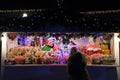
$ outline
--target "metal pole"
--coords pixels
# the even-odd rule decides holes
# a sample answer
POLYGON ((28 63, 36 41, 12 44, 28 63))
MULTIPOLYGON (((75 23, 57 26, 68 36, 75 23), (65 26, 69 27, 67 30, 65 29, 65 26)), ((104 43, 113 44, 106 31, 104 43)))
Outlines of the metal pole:
POLYGON ((7 46, 7 33, 5 32, 2 33, 3 36, 1 38, 1 46, 0 44, 1 48, 1 77, 0 75, 1 79, 2 80, 3 80, 4 74, 4 61, 6 56, 7 46))

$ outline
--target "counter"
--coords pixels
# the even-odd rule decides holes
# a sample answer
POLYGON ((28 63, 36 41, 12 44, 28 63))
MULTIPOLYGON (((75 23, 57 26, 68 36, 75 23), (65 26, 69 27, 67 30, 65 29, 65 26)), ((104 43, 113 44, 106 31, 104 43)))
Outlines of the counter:
MULTIPOLYGON (((7 65, 2 67, 4 67, 3 80, 49 80, 47 79, 52 80, 68 80, 68 75, 66 71, 66 65, 49 64, 26 64, 24 65, 7 65)), ((117 71, 117 67, 118 67, 120 66, 112 65, 88 65, 87 68, 91 78, 91 80, 118 80, 117 71)))

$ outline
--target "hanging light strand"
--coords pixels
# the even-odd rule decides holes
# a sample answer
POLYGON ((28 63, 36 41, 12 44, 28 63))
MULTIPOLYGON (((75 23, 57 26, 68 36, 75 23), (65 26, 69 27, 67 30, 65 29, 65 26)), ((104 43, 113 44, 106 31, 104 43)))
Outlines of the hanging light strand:
POLYGON ((49 10, 47 9, 20 9, 16 10, 0 10, 0 13, 9 13, 22 12, 39 12, 49 10))
POLYGON ((80 12, 80 14, 100 14, 113 13, 120 13, 120 9, 116 10, 110 10, 98 11, 92 11, 84 12, 80 12))

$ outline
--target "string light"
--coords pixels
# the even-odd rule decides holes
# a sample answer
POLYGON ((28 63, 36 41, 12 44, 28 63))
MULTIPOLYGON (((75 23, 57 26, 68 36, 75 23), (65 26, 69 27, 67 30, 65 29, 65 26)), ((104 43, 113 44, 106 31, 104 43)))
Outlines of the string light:
POLYGON ((120 13, 120 9, 116 10, 110 10, 98 11, 90 11, 84 12, 80 12, 80 14, 100 14, 113 13, 120 13))
POLYGON ((31 16, 23 19, 21 17, 17 18, 19 17, 12 17, 5 19, 4 18, 3 22, 1 18, 0 29, 0 31, 12 31, 27 30, 31 30, 35 31, 33 30, 46 31, 44 30, 49 31, 63 31, 61 30, 65 31, 69 30, 70 31, 74 31, 76 32, 80 30, 85 31, 95 31, 97 30, 106 31, 104 30, 109 31, 116 31, 120 30, 119 25, 120 27, 120 24, 111 17, 111 15, 105 15, 108 13, 119 13, 120 11, 120 10, 116 10, 102 11, 80 12, 83 14, 80 16, 76 16, 78 17, 67 15, 68 14, 64 14, 64 11, 62 9, 61 9, 57 9, 60 10, 60 11, 59 11, 56 10, 53 15, 51 15, 49 14, 50 10, 48 12, 48 9, 29 9, 27 10, 0 10, 0 13, 2 13, 4 14, 0 14, 0 15, 4 15, 5 14, 3 13, 7 13, 5 15, 6 15, 16 12, 20 13, 20 12, 24 13, 24 12, 28 13, 28 12, 32 14, 31 16), (57 27, 56 24, 62 25, 64 26, 63 29, 54 28, 54 30, 52 30, 52 27, 57 27), (58 13, 61 12, 61 11, 62 10, 62 12, 62 13, 58 13), (98 15, 101 14, 103 15, 98 15), (107 28, 110 27, 112 28, 107 28), (47 24, 49 25, 46 25, 47 24), (75 26, 77 27, 74 27, 75 26), (47 30, 48 29, 50 30, 47 30))
POLYGON ((19 12, 17 13, 23 12, 21 13, 26 12, 39 12, 49 10, 47 9, 20 9, 16 10, 0 10, 0 13, 12 13, 19 12))

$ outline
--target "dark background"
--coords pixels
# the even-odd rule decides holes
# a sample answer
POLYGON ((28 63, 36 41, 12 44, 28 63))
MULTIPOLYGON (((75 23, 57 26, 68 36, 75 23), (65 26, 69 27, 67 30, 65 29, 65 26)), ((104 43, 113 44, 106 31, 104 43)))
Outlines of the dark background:
POLYGON ((22 14, 24 13, 11 12, 5 13, 0 12, 0 31, 31 31, 36 32, 34 31, 47 32, 80 32, 78 31, 86 32, 120 32, 120 10, 119 12, 107 14, 108 13, 91 15, 89 14, 85 14, 81 15, 80 12, 96 11, 107 10, 115 10, 120 9, 119 3, 120 5, 120 0, 0 0, 0 10, 11 10, 18 9, 16 10, 23 9, 47 9, 46 11, 35 13, 37 12, 32 12, 27 14, 30 15, 26 18, 22 18, 22 14), (35 25, 32 25, 33 24, 35 25))
POLYGON ((73 10, 71 9, 80 11, 82 10, 84 11, 97 10, 101 10, 114 9, 118 9, 120 8, 119 3, 120 5, 120 1, 118 0, 0 0, 0 9, 22 9, 37 8, 41 8, 56 9, 57 7, 59 2, 62 2, 62 6, 64 9, 68 9, 73 10))

